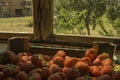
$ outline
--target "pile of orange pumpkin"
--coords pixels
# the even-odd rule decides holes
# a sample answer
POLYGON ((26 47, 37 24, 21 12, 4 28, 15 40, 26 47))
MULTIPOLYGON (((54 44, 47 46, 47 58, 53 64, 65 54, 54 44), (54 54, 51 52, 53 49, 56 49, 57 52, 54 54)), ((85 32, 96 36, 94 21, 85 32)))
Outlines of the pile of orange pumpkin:
POLYGON ((67 54, 65 51, 61 50, 55 53, 55 55, 51 57, 47 55, 41 54, 32 54, 24 52, 16 54, 14 52, 10 51, 4 51, 0 52, 0 80, 119 80, 120 78, 120 72, 117 72, 113 74, 113 62, 109 56, 109 54, 105 53, 98 55, 97 56, 97 52, 92 48, 87 50, 86 49, 85 56, 81 58, 76 57, 72 57, 68 55, 67 54))

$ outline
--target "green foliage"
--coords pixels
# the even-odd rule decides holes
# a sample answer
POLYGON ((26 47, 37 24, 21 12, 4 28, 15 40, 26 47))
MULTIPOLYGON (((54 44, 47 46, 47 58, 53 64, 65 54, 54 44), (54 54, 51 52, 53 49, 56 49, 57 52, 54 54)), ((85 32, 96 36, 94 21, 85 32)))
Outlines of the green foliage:
POLYGON ((100 35, 101 34, 103 36, 107 36, 112 37, 113 35, 114 37, 113 32, 112 30, 109 30, 107 34, 103 31, 100 30, 98 31, 100 35))
POLYGON ((103 29, 98 31, 100 35, 101 34, 103 36, 113 36, 113 30, 107 30, 105 26, 104 25, 102 18, 101 17, 97 19, 97 24, 101 27, 99 28, 103 29))
POLYGON ((10 17, 10 9, 7 7, 2 7, 0 10, 1 10, 0 13, 1 11, 0 16, 1 17, 10 17))
POLYGON ((33 27, 33 21, 31 20, 32 21, 28 21, 28 27, 33 27))
POLYGON ((120 65, 116 65, 113 67, 113 71, 116 72, 120 71, 120 65))
POLYGON ((72 34, 77 28, 78 33, 82 34, 83 32, 80 31, 83 30, 85 28, 86 28, 88 32, 87 33, 89 36, 90 34, 90 25, 94 25, 93 26, 95 30, 96 22, 96 20, 97 18, 102 16, 105 13, 106 9, 106 5, 105 0, 55 0, 55 5, 54 9, 55 15, 54 14, 55 18, 55 23, 54 23, 56 30, 57 31, 59 32, 61 30, 67 30, 65 31, 69 30, 72 34), (84 23, 84 28, 83 26, 84 23), (79 25, 79 29, 78 27, 79 25), (82 28, 80 27, 82 26, 82 28), (82 22, 82 25, 81 24, 82 22))
POLYGON ((120 29, 120 18, 118 18, 113 22, 113 26, 116 30, 119 29, 120 29))
POLYGON ((55 12, 55 23, 54 24, 57 32, 61 32, 61 29, 64 33, 64 31, 68 32, 67 31, 71 33, 72 33, 76 32, 73 30, 76 30, 76 26, 80 25, 81 23, 81 19, 82 21, 81 16, 82 14, 83 16, 84 10, 83 12, 79 12, 72 9, 73 8, 75 7, 69 7, 74 4, 73 3, 72 1, 70 2, 68 1, 67 3, 63 2, 65 0, 59 0, 61 1, 55 0, 60 3, 55 5, 56 6, 55 9, 56 7, 55 12))
POLYGON ((79 34, 84 35, 87 33, 83 32, 84 26, 85 28, 84 24, 81 23, 81 24, 76 25, 76 29, 78 30, 79 34))
POLYGON ((113 23, 113 27, 117 32, 117 36, 119 36, 120 38, 120 18, 117 18, 113 23))
POLYGON ((97 22, 100 26, 102 30, 105 34, 109 34, 108 33, 105 27, 104 26, 102 19, 103 18, 99 18, 98 17, 97 22))
POLYGON ((120 18, 120 5, 119 1, 114 1, 116 2, 110 2, 108 6, 107 7, 107 12, 106 15, 107 13, 107 18, 111 20, 117 20, 115 19, 120 18))

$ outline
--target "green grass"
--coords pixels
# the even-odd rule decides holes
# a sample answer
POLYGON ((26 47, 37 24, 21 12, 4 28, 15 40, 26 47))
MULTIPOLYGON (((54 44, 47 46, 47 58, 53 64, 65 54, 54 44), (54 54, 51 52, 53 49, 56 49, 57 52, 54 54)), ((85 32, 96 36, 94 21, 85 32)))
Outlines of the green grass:
MULTIPOLYGON (((5 18, 0 18, 0 32, 3 31, 8 32, 6 31, 17 32, 28 32, 33 33, 33 27, 28 26, 32 23, 29 22, 33 22, 33 17, 31 16, 29 17, 19 17, 5 18)), ((92 30, 92 26, 90 26, 91 34, 91 36, 103 36, 99 34, 99 30, 101 30, 101 29, 98 24, 95 30, 92 30)), ((108 31, 111 30, 113 30, 114 31, 110 22, 109 22, 105 16, 102 17, 104 22, 104 26, 106 27, 108 31)), ((76 29, 75 32, 72 34, 75 34, 78 35, 76 34, 80 35, 77 31, 76 29)), ((86 27, 83 31, 83 32, 87 34, 86 27)), ((64 33, 64 29, 63 31, 60 33, 64 33)), ((114 34, 115 32, 112 33, 114 34)), ((65 32, 67 32, 66 30, 65 32)), ((55 33, 57 33, 56 31, 55 33)))
MULTIPOLYGON (((69 34, 82 35, 87 35, 87 31, 86 26, 79 34, 79 32, 76 28, 72 30, 66 30, 64 29, 58 30, 58 33, 57 30, 54 29, 54 33, 61 34, 61 33, 64 34, 69 34)), ((115 35, 116 33, 116 32, 112 26, 112 22, 111 24, 110 22, 106 17, 106 15, 103 15, 101 19, 102 19, 103 23, 103 24, 105 28, 108 32, 108 34, 112 34, 115 35), (113 33, 110 32, 111 30, 112 32, 113 33)), ((106 35, 104 35, 100 34, 100 31, 104 34, 104 33, 99 24, 96 24, 96 27, 94 31, 93 29, 93 25, 89 25, 90 29, 90 32, 91 36, 100 36, 98 37, 109 36, 105 34, 106 35)), ((111 36, 111 35, 108 37, 113 37, 115 36, 111 36)))
POLYGON ((31 32, 32 34, 33 31, 33 27, 30 27, 28 26, 30 23, 31 20, 33 23, 33 17, 31 16, 29 17, 18 17, 4 18, 0 18, 0 31, 9 31, 14 32, 12 31, 17 32, 31 32))

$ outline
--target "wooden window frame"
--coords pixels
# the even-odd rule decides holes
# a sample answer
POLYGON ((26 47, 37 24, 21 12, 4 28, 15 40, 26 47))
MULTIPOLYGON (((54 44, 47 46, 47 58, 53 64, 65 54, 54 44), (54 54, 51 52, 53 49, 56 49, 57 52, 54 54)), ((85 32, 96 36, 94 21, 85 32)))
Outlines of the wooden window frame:
POLYGON ((33 18, 34 28, 34 32, 33 34, 27 33, 0 33, 0 38, 3 39, 7 39, 11 37, 17 37, 15 36, 19 37, 20 36, 25 37, 29 37, 31 41, 38 43, 38 42, 41 43, 57 44, 60 45, 72 45, 76 46, 87 47, 92 45, 94 41, 100 41, 113 43, 118 44, 116 43, 120 42, 120 38, 103 37, 99 37, 85 36, 77 36, 73 35, 55 34, 53 32, 53 5, 54 7, 53 2, 55 0, 33 0, 33 18))
MULTIPOLYGON (((4 39, 5 41, 8 40, 8 38, 11 38, 11 37, 29 37, 30 40, 34 40, 34 36, 35 36, 35 34, 37 34, 34 30, 33 33, 29 33, 29 32, 9 32, 7 31, 5 32, 5 31, 0 32, 0 39, 2 42, 4 39)), ((37 4, 34 2, 34 4, 33 4, 33 8, 36 8, 36 6, 35 5, 37 4)), ((34 19, 34 13, 33 13, 33 19, 34 19)), ((34 23, 37 23, 34 21, 34 23)), ((35 25, 33 29, 35 28, 35 25)), ((36 26, 37 28, 38 26, 36 26)), ((33 1, 35 1, 33 0, 33 1)), ((37 1, 37 0, 36 1, 37 1)))
MULTIPOLYGON (((42 10, 42 11, 46 10, 44 11, 46 12, 42 12, 42 16, 46 16, 45 17, 41 17, 41 21, 40 28, 41 32, 40 30, 41 33, 39 34, 41 42, 46 43, 58 44, 63 45, 76 45, 86 47, 86 46, 90 46, 92 45, 94 41, 100 41, 113 43, 118 44, 116 43, 120 42, 120 38, 103 37, 99 37, 95 36, 97 37, 93 36, 95 37, 89 36, 83 36, 77 35, 79 36, 73 35, 68 35, 60 34, 62 35, 58 34, 54 34, 53 31, 53 13, 54 15, 53 10, 53 5, 54 7, 53 1, 55 0, 40 0, 41 2, 40 7, 42 7, 40 8, 45 10, 42 10)), ((35 19, 38 20, 39 20, 37 16, 35 19)))

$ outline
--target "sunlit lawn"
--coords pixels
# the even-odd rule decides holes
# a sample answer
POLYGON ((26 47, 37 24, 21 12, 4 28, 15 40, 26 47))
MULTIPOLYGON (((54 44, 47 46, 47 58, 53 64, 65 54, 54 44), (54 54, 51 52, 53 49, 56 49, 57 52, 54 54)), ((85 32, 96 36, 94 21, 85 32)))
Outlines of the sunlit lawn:
MULTIPOLYGON (((60 33, 56 32, 58 31, 54 29, 54 32, 58 34, 60 34, 58 33, 62 34, 70 34, 81 35, 79 34, 84 35, 88 35, 87 29, 88 28, 84 27, 83 31, 79 33, 79 32, 76 27, 76 30, 74 27, 74 30, 67 30, 61 29, 63 30, 58 30, 59 32, 60 33)), ((116 33, 112 26, 112 22, 111 24, 110 22, 106 17, 106 15, 103 15, 101 19, 102 19, 103 23, 104 26, 107 32, 110 33, 111 30, 112 32, 113 35, 116 33)), ((104 32, 100 26, 99 23, 98 25, 96 21, 96 27, 93 31, 93 25, 90 24, 89 26, 90 28, 90 32, 91 36, 104 36, 100 34, 100 32, 104 33, 104 32)))
MULTIPOLYGON (((29 22, 33 22, 33 17, 31 16, 29 17, 19 17, 5 18, 0 18, 0 33, 1 31, 4 32, 2 31, 8 32, 6 31, 15 32, 28 32, 33 33, 33 27, 27 26, 31 23, 29 22)), ((105 17, 103 17, 104 25, 107 29, 109 32, 109 30, 113 30, 113 33, 114 31, 111 24, 110 23, 105 17)), ((92 26, 90 26, 91 34, 93 36, 102 36, 99 34, 99 30, 101 30, 101 29, 98 25, 95 30, 92 30, 92 26)), ((86 28, 82 31, 86 32, 87 35, 87 33, 86 28)), ((80 34, 78 32, 74 32, 76 34, 80 34)), ((56 31, 55 33, 57 33, 56 31)), ((64 33, 63 31, 62 33, 64 33)))
POLYGON ((4 18, 0 18, 0 31, 4 31, 17 32, 33 32, 33 27, 27 26, 31 23, 29 22, 33 22, 33 17, 31 16, 29 17, 18 17, 4 18))

